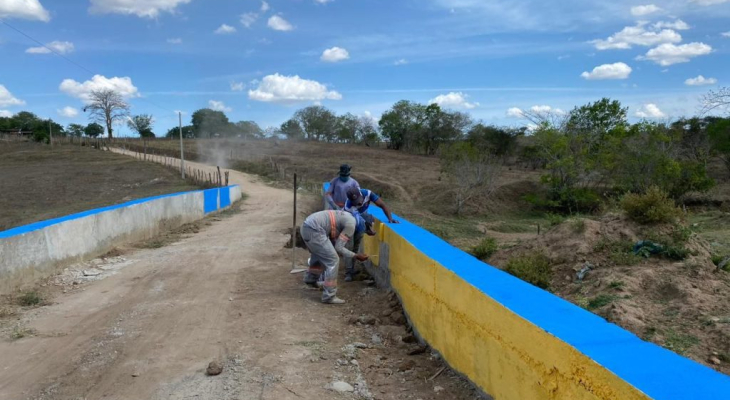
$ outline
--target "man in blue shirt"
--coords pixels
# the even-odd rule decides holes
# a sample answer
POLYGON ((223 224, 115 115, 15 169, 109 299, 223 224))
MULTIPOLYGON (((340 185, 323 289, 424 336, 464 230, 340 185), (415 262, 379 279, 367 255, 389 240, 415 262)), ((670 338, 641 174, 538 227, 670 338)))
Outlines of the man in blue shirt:
MULTIPOLYGON (((364 231, 356 232, 353 239, 353 251, 359 250, 364 232, 371 236, 375 234, 372 230, 374 218, 367 212, 371 203, 381 208, 390 222, 395 224, 400 223, 393 218, 389 208, 377 194, 367 189, 352 188, 347 191, 347 199, 343 209, 357 217, 360 216, 366 223, 366 228, 364 231)), ((350 259, 346 259, 346 271, 345 282, 351 282, 356 274, 354 260, 350 259)))
POLYGON ((359 189, 359 183, 354 179, 350 177, 351 171, 351 167, 347 164, 342 164, 340 168, 339 176, 331 181, 327 192, 326 193, 326 209, 337 210, 343 210, 347 199, 347 194, 350 190, 359 189))

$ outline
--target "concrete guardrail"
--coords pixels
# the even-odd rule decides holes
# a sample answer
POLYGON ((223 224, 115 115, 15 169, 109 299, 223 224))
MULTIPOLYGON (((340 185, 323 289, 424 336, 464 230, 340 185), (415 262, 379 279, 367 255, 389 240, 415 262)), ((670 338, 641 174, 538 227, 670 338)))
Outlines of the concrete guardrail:
POLYGON ((379 208, 373 206, 368 210, 376 219, 377 237, 366 237, 363 244, 365 253, 376 256, 366 266, 380 286, 392 288, 400 298, 409 320, 419 337, 442 355, 447 363, 496 400, 571 399, 632 400, 636 399, 677 400, 730 399, 730 377, 648 342, 586 310, 485 263, 458 249, 424 229, 401 218, 401 224, 382 224, 387 219, 379 208))
POLYGON ((206 215, 227 208, 233 203, 241 199, 241 188, 237 185, 226 187, 164 195, 141 199, 18 227, 0 232, 0 294, 8 293, 21 284, 52 272, 56 266, 78 261, 103 254, 120 244, 149 239, 164 231, 201 219, 206 215))

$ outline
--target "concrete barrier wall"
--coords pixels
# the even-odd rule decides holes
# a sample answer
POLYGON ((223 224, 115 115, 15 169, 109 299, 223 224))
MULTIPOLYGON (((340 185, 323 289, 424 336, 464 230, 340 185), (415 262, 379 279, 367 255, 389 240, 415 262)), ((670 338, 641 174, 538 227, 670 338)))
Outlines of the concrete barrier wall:
POLYGON ((730 377, 648 342, 588 311, 480 261, 418 226, 399 218, 401 224, 381 224, 387 219, 379 208, 371 205, 370 212, 377 220, 377 236, 364 239, 364 252, 374 256, 367 267, 380 284, 388 285, 398 293, 413 329, 455 369, 497 400, 561 399, 622 400, 644 399, 673 400, 730 398, 730 377))
POLYGON ((165 195, 142 199, 27 225, 0 232, 0 294, 13 290, 16 286, 44 275, 53 270, 55 266, 100 255, 121 244, 148 239, 164 231, 201 219, 206 215, 229 207, 232 203, 241 199, 241 191, 239 185, 220 188, 165 195))

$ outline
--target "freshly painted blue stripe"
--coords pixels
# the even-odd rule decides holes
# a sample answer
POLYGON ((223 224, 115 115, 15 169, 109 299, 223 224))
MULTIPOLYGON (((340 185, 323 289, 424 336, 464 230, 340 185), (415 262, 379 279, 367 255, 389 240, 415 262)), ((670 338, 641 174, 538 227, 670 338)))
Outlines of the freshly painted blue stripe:
POLYGON ((217 188, 212 189, 204 190, 204 214, 208 214, 217 211, 218 209, 219 189, 217 188))
MULTIPOLYGON (((653 399, 662 400, 720 399, 730 397, 730 377, 656 345, 642 340, 635 335, 612 323, 548 292, 538 288, 483 262, 456 248, 424 229, 398 217, 401 223, 388 225, 391 229, 427 256, 448 269, 508 309, 570 345, 653 399)), ((384 213, 378 207, 371 207, 369 212, 382 221, 386 220, 384 213)))
MULTIPOLYGON (((67 221, 81 218, 100 213, 117 209, 168 197, 179 196, 191 193, 202 192, 200 191, 189 191, 185 192, 174 193, 139 199, 114 205, 85 211, 65 216, 33 223, 9 229, 10 230, 0 231, 0 239, 5 239, 10 237, 24 234, 45 228, 49 226, 67 221)), ((230 188, 241 186, 239 185, 232 185, 228 187, 230 195, 230 188)), ((229 198, 229 206, 230 204, 230 196, 229 198)), ((217 210, 217 201, 216 208, 217 210)))
POLYGON ((231 205, 230 194, 230 187, 225 187, 220 189, 220 207, 221 209, 229 207, 231 205))
POLYGON ((110 206, 89 210, 52 219, 41 221, 0 232, 0 239, 8 238, 14 236, 42 229, 52 225, 71 220, 77 219, 104 212, 139 204, 163 198, 183 195, 198 192, 196 191, 191 191, 187 192, 184 192, 168 194, 135 200, 110 206))

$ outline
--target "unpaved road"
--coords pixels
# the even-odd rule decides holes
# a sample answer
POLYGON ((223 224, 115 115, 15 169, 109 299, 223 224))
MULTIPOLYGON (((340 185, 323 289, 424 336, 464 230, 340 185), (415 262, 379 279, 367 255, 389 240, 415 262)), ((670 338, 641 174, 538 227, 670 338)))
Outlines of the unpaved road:
MULTIPOLYGON (((290 275, 289 250, 282 249, 288 238, 284 232, 291 221, 291 193, 264 185, 252 177, 232 170, 229 181, 241 185, 248 197, 241 212, 214 222, 200 232, 163 248, 133 251, 125 255, 130 264, 113 276, 81 286, 53 299, 51 305, 30 311, 20 320, 36 334, 19 340, 0 339, 0 400, 49 399, 131 399, 195 399, 212 400, 361 398, 366 389, 356 393, 336 393, 326 386, 338 379, 366 388, 377 399, 456 399, 476 397, 470 387, 448 371, 432 381, 428 379, 442 364, 428 354, 413 357, 392 332, 406 334, 402 326, 352 324, 347 319, 367 310, 368 304, 377 308, 389 303, 385 295, 359 282, 344 288, 342 296, 351 300, 345 307, 321 305, 318 291, 306 290, 300 282, 301 275, 290 275), (371 348, 357 351, 358 364, 343 354, 342 347, 356 341, 366 341, 371 348), (205 375, 205 367, 215 358, 226 366, 222 375, 211 377, 205 375), (384 343, 372 346, 374 334, 384 343), (408 369, 401 363, 416 360, 408 369)), ((201 169, 211 167, 190 163, 201 169)))

